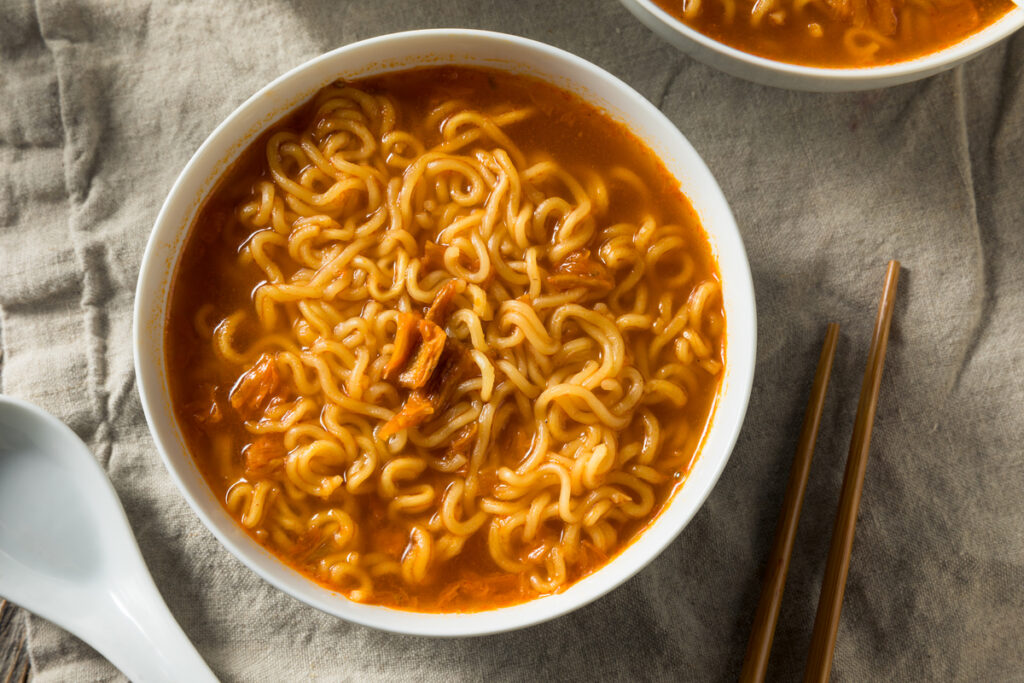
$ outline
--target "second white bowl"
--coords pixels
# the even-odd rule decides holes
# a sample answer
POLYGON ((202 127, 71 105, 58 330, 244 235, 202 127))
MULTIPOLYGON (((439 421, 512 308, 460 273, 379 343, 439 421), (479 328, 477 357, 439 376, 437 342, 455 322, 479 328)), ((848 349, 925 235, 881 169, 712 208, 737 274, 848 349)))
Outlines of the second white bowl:
POLYGON ((961 64, 1024 26, 1024 9, 1015 8, 993 24, 957 43, 919 58, 886 65, 860 68, 818 68, 777 61, 747 53, 719 42, 688 26, 649 0, 620 0, 622 4, 650 29, 679 49, 702 62, 731 75, 765 85, 797 90, 835 92, 874 89, 906 83, 927 77, 961 64))

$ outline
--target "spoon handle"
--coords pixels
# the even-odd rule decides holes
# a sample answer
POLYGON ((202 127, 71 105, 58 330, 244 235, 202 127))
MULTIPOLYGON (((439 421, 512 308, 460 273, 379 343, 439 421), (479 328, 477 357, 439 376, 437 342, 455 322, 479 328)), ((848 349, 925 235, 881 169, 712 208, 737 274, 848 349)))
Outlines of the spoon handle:
POLYGON ((97 597, 96 611, 91 623, 79 625, 78 633, 132 681, 170 683, 180 681, 203 683, 217 681, 216 677, 196 650, 173 617, 148 574, 128 573, 123 579, 102 596, 97 597))
POLYGON ((0 395, 0 595, 74 633, 95 648, 135 682, 217 681, 182 631, 154 585, 113 486, 85 444, 64 424, 35 405, 0 395))

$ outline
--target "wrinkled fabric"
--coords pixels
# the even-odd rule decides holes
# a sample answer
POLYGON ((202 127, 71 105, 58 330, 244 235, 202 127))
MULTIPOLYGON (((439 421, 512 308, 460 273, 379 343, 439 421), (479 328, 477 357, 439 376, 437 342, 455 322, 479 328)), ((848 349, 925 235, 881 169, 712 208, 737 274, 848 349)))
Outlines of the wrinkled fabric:
MULTIPOLYGON (((834 662, 834 680, 1021 680, 1024 657, 1024 410, 1024 33, 991 49, 965 66, 912 85, 856 94, 808 94, 765 88, 726 76, 689 59, 650 33, 615 2, 449 0, 445 3, 205 0, 187 3, 90 0, 15 0, 0 11, 0 390, 52 410, 85 439, 114 482, 151 571, 171 611, 222 680, 354 680, 447 681, 736 680, 826 321, 837 320, 843 330, 769 671, 770 680, 794 681, 803 670, 885 262, 899 257, 903 270, 834 662), (398 30, 446 26, 484 28, 527 36, 574 52, 624 79, 666 113, 702 154, 730 201, 748 250, 758 299, 758 367, 747 420, 726 471, 697 517, 653 564, 608 596, 568 616, 518 632, 475 639, 438 640, 386 634, 328 617, 269 586, 222 548, 191 511, 160 462, 139 405, 130 344, 133 291, 148 233, 172 181, 207 134, 251 93, 290 67, 342 44, 398 30)), ((45 620, 27 616, 36 681, 119 680, 120 674, 90 648, 45 620)))

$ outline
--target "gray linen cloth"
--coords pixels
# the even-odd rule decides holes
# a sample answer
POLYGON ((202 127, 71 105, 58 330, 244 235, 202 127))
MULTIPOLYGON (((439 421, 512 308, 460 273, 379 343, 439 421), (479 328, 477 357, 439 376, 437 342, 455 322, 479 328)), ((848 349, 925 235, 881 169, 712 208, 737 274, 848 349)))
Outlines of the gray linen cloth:
MULTIPOLYGON (((0 317, 3 393, 34 401, 57 414, 87 441, 112 478, 164 600, 215 671, 225 680, 734 680, 737 675, 825 323, 837 319, 843 331, 770 669, 772 680, 794 680, 802 673, 885 261, 896 256, 904 265, 834 666, 834 680, 1024 680, 1024 410, 1024 35, 1018 35, 962 68, 907 86, 859 94, 803 94, 759 87, 713 71, 673 50, 613 2, 450 0, 443 2, 350 2, 206 0, 194 3, 16 0, 0 9, 0 317), (440 640, 389 635, 325 616, 265 584, 219 545, 187 506, 158 459, 140 409, 132 367, 130 323, 134 286, 149 228, 173 180, 205 136, 248 95, 287 69, 336 46, 392 31, 447 26, 485 28, 528 36, 572 51, 623 78, 664 110, 703 155, 734 208, 749 253, 759 305, 757 376, 745 428, 721 481, 692 523, 658 560, 618 590, 572 615, 519 632, 476 639, 440 640)), ((32 661, 38 681, 118 679, 117 671, 84 644, 41 619, 28 617, 32 661)))

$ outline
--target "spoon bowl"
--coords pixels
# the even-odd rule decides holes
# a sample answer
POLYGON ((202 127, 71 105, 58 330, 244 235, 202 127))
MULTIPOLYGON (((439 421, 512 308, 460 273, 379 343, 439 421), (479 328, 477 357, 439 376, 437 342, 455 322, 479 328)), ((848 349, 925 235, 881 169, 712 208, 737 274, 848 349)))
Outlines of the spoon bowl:
POLYGON ((217 680, 173 618, 152 581, 113 486, 85 444, 63 423, 33 404, 0 395, 0 595, 70 631, 100 652, 133 681, 213 681, 217 680))

